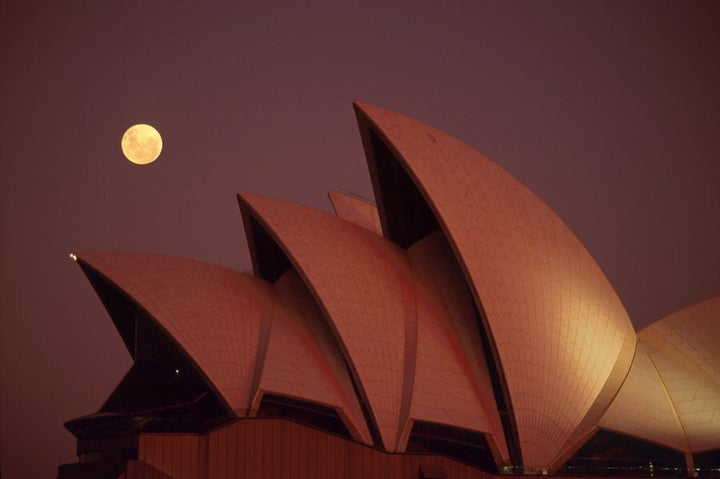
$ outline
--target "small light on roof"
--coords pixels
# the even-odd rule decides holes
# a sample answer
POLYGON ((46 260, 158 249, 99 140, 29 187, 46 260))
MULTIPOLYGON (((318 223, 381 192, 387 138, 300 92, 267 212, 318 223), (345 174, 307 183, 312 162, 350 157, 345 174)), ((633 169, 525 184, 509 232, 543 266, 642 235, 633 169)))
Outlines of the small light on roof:
POLYGON ((178 375, 180 374, 180 370, 179 369, 175 369, 175 374, 178 375))
POLYGON ((77 256, 75 254, 71 253, 69 255, 72 260, 77 261, 77 256))

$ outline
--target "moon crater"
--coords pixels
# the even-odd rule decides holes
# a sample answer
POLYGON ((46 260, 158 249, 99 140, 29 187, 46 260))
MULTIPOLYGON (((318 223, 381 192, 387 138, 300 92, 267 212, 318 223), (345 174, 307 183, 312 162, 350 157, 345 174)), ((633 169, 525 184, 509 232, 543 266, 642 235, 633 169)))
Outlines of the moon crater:
POLYGON ((123 153, 128 160, 136 164, 143 165, 151 163, 157 159, 161 153, 163 144, 161 134, 153 127, 146 124, 137 124, 130 127, 124 134, 121 141, 121 146, 123 153))

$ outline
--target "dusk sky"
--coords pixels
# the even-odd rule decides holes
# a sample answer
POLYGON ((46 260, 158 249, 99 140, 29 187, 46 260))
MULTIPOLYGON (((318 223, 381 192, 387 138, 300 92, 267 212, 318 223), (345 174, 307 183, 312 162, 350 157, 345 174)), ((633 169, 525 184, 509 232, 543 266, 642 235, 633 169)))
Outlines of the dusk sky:
POLYGON ((97 411, 132 363, 119 335, 79 267, 68 256, 70 252, 125 251, 171 254, 247 270, 251 266, 235 193, 249 192, 273 196, 330 211, 327 191, 335 187, 372 199, 372 190, 351 103, 354 99, 382 106, 432 125, 476 148, 525 183, 570 226, 605 272, 638 329, 677 310, 720 293, 720 2, 478 1, 289 2, 85 1, 0 0, 0 225, 0 470, 4 479, 54 478, 58 464, 76 461, 74 437, 62 427, 65 421, 97 411), (134 123, 152 123, 163 135, 164 149, 156 163, 140 167, 124 159, 119 145, 123 132, 134 123))

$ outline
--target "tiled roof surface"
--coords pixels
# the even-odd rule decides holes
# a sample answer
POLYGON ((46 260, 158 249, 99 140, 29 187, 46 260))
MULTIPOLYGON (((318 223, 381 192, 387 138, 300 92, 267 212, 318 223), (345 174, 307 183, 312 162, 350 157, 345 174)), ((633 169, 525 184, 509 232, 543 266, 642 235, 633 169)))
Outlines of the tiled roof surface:
POLYGON ((406 342, 413 343, 416 319, 415 300, 409 262, 403 250, 366 229, 323 212, 281 200, 255 195, 241 195, 241 199, 249 206, 291 259, 324 311, 359 378, 386 448, 393 451, 397 443, 406 378, 405 367, 413 367, 414 358, 406 359, 406 342))
POLYGON ((221 394, 230 407, 240 416, 248 410, 262 323, 269 324, 272 307, 272 285, 254 277, 222 267, 197 261, 168 256, 125 253, 88 253, 78 255, 79 259, 98 271, 145 309, 198 366, 221 394))
POLYGON ((720 448, 720 327, 720 296, 688 307, 668 316, 643 329, 638 335, 641 342, 646 348, 664 383, 688 439, 692 452, 720 448))
POLYGON ((382 230, 376 206, 368 202, 349 194, 345 194, 335 190, 330 190, 328 194, 335 212, 338 217, 345 219, 365 228, 382 236, 382 230))
POLYGON ((356 111, 367 118, 375 131, 391 149, 424 195, 449 239, 473 289, 485 312, 511 397, 524 461, 530 467, 546 467, 559 455, 589 412, 598 415, 604 409, 595 403, 598 397, 606 398, 606 407, 613 395, 604 390, 607 383, 619 388, 620 382, 609 381, 619 359, 625 361, 623 374, 630 368, 630 356, 622 353, 628 337, 635 335, 631 323, 618 297, 597 264, 570 230, 545 204, 511 175, 471 148, 435 129, 390 111, 364 104, 356 104, 356 111))
POLYGON ((491 433, 505 462, 509 458, 501 423, 494 400, 492 386, 485 362, 482 345, 470 295, 461 272, 443 235, 438 231, 417 242, 408 251, 412 264, 418 290, 418 340, 414 390, 410 415, 412 419, 451 425, 491 433))
POLYGON ((310 293, 294 270, 288 270, 275 284, 279 301, 275 303, 269 340, 262 368, 260 391, 278 394, 332 406, 340 410, 349 423, 348 427, 353 437, 367 444, 373 443, 341 353, 330 330, 310 293))
POLYGON ((631 436, 662 444, 679 450, 689 452, 689 447, 684 433, 664 385, 657 370, 645 348, 641 344, 637 349, 631 369, 621 389, 599 424, 600 427, 631 436))

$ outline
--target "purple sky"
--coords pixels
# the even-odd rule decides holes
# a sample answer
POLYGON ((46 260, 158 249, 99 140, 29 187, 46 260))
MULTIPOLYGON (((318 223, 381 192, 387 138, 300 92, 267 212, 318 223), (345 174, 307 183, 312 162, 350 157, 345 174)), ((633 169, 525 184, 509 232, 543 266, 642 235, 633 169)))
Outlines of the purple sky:
POLYGON ((638 329, 680 308, 720 294, 720 2, 503 2, 459 1, 351 2, 231 2, 208 5, 193 1, 68 1, 0 0, 0 111, 2 115, 0 177, 0 465, 3 478, 53 478, 58 464, 75 461, 73 437, 61 427, 64 421, 96 411, 131 364, 130 358, 105 311, 77 266, 68 257, 69 252, 122 250, 174 254, 247 270, 251 266, 235 196, 239 190, 275 196, 328 210, 327 189, 337 187, 371 198, 371 187, 351 104, 356 99, 386 107, 433 125, 483 152, 530 187, 571 227, 605 271, 638 329), (149 166, 135 166, 123 158, 119 143, 125 128, 142 121, 158 127, 166 143, 159 161, 149 166))

